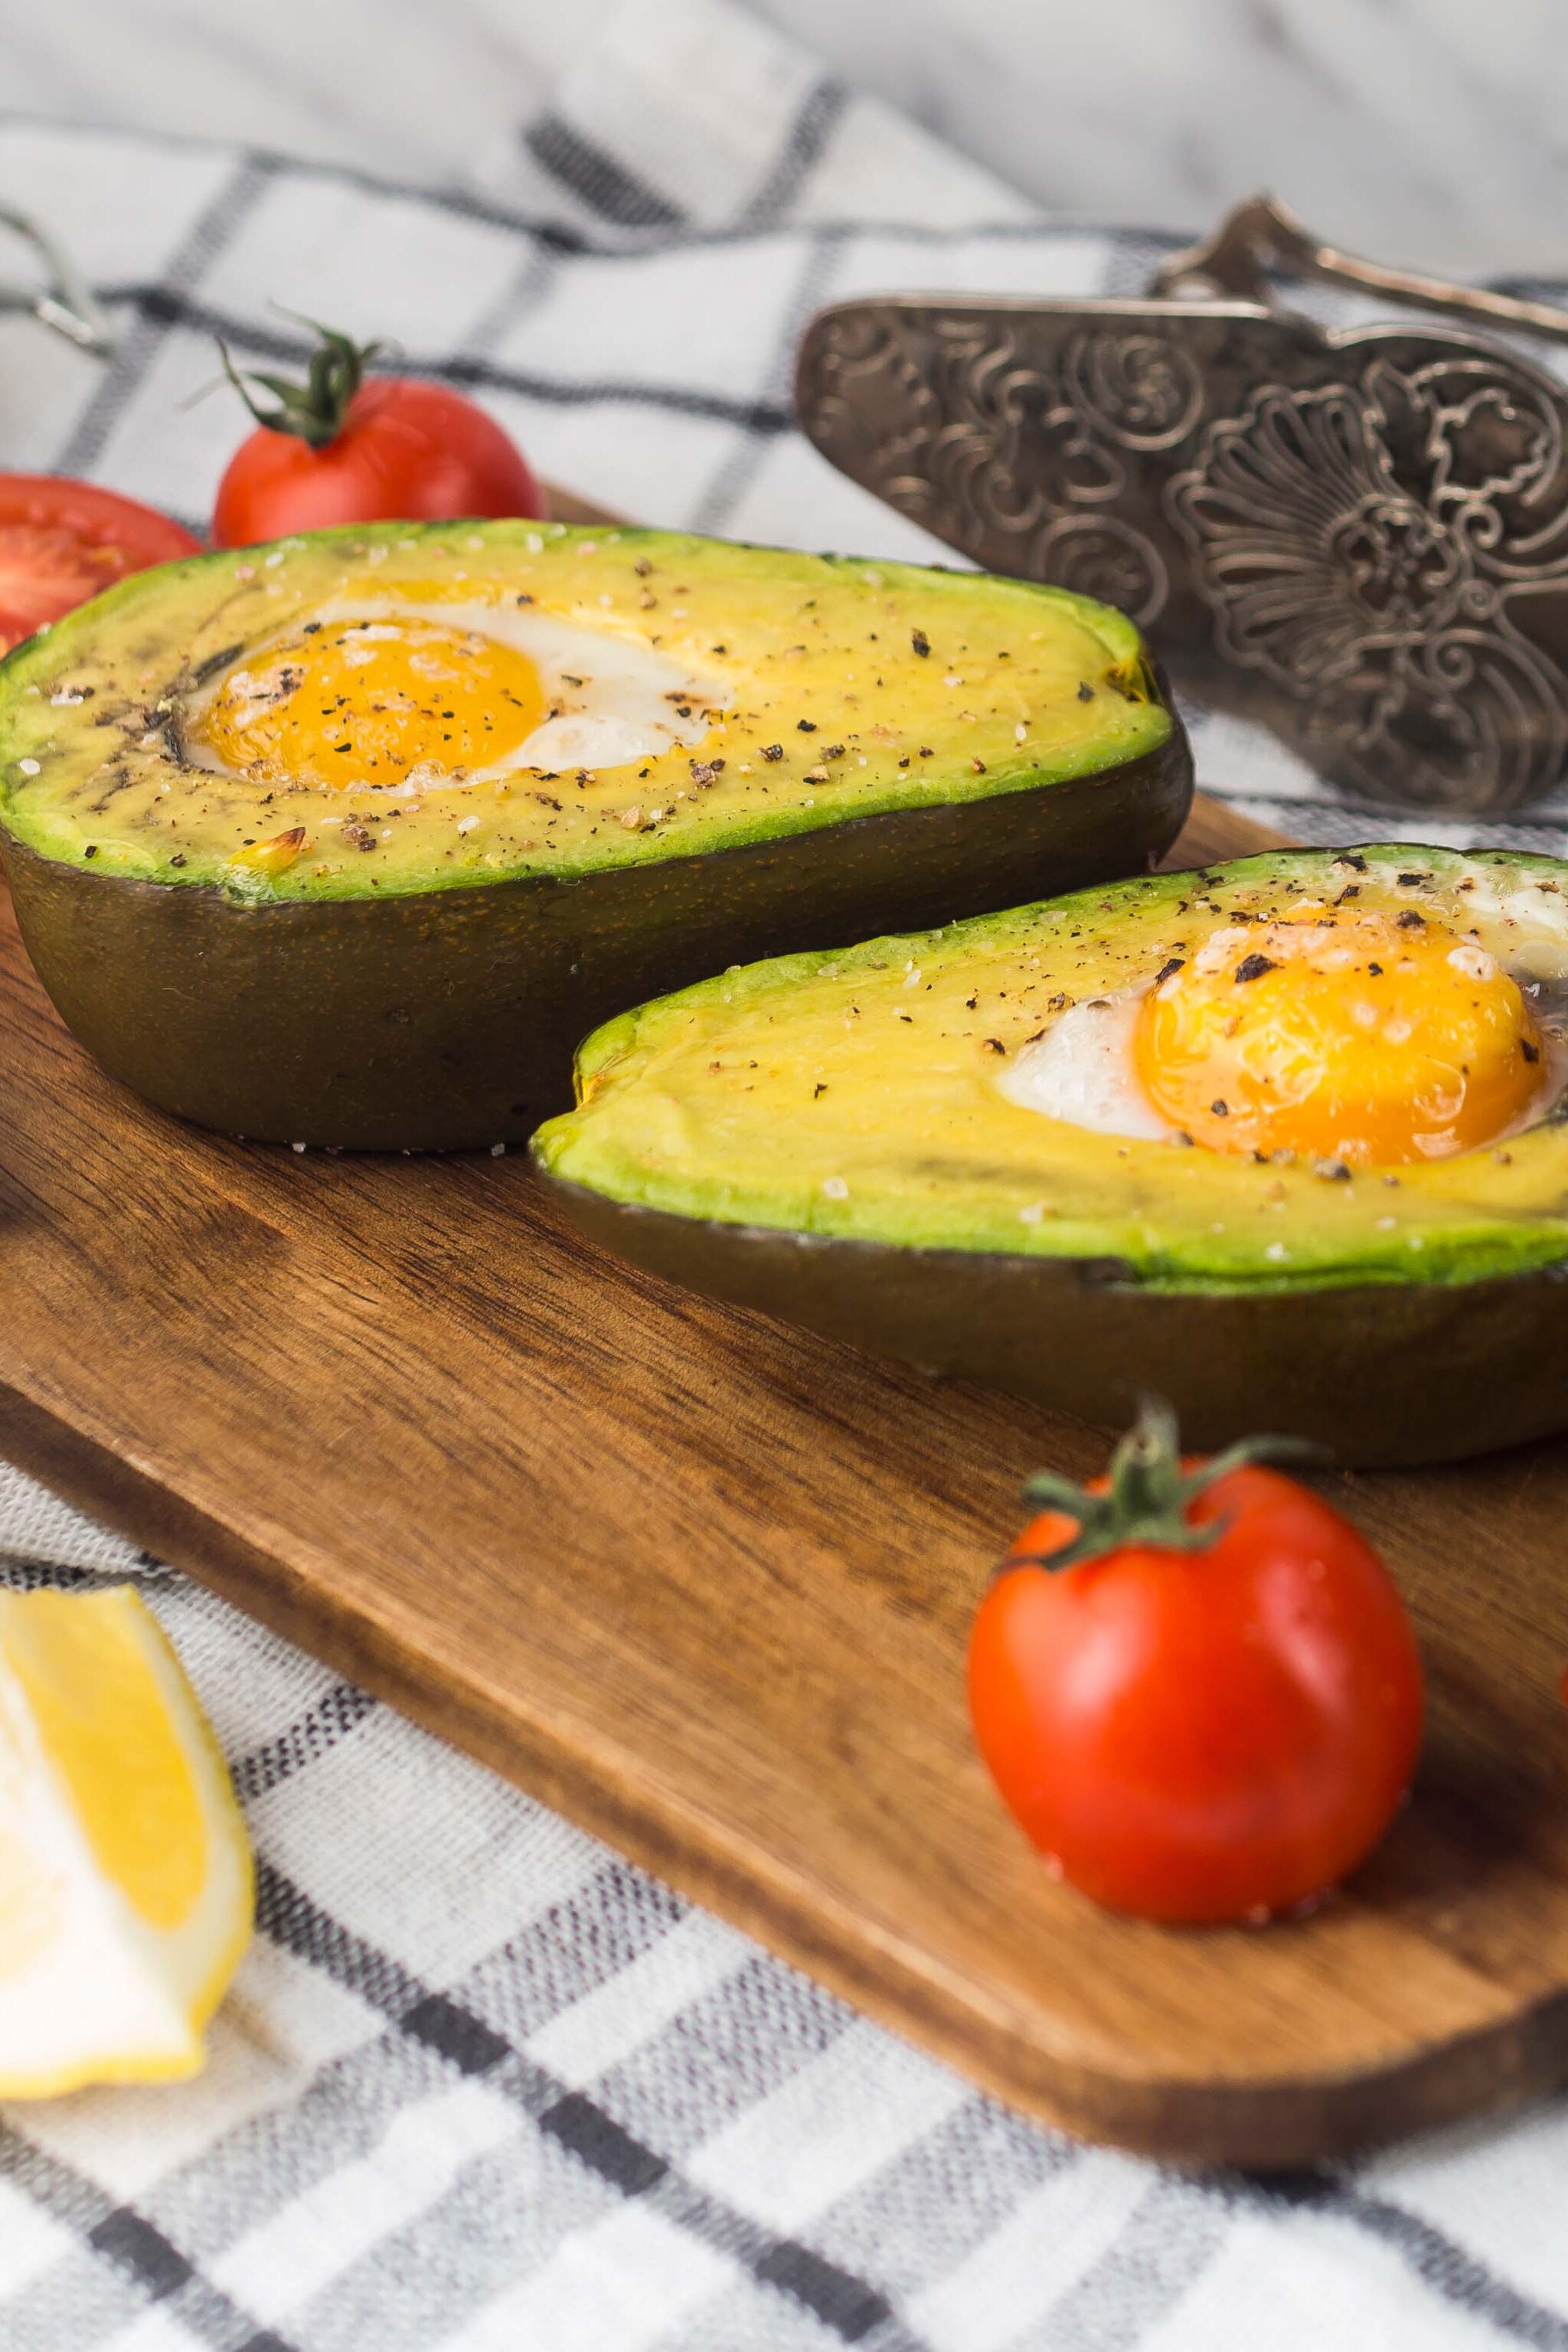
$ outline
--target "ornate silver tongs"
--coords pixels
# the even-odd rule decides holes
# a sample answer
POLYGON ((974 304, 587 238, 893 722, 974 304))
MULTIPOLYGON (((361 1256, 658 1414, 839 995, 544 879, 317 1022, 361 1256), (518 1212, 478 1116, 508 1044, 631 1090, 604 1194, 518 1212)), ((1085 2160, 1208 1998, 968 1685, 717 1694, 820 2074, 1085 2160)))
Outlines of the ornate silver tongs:
POLYGON ((11 232, 21 242, 37 268, 30 282, 18 285, 0 277, 0 308, 26 310, 45 324, 82 349, 100 357, 111 356, 116 345, 116 335, 86 279, 66 252, 35 220, 8 207, 0 205, 0 231, 11 232))
POLYGON ((890 296, 831 305, 810 320, 800 352, 796 394, 803 429, 847 474, 986 568, 1085 590, 1133 614, 1184 687, 1210 703, 1259 719, 1326 774, 1360 795, 1447 812, 1499 813, 1535 798, 1568 773, 1568 392, 1519 345, 1436 320, 1325 327, 1275 302, 1276 272, 1526 338, 1568 342, 1568 312, 1502 293, 1452 285, 1352 257, 1314 240, 1269 196, 1240 205, 1212 236, 1163 263, 1144 300, 890 296))

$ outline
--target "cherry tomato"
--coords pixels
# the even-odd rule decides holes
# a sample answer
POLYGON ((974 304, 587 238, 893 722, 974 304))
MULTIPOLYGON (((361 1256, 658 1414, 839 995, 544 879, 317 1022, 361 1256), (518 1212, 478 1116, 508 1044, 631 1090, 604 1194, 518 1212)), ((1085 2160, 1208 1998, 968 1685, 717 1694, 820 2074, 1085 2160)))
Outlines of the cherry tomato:
POLYGON ((124 576, 153 564, 199 551, 200 542, 179 524, 147 506, 104 489, 61 477, 0 473, 0 653, 9 649, 46 622, 52 622, 124 576))
POLYGON ((358 521, 496 517, 541 518, 547 510, 537 479, 512 441, 486 412, 455 390, 412 378, 363 376, 376 345, 359 346, 329 330, 318 329, 319 343, 303 383, 253 372, 243 379, 223 353, 228 373, 258 420, 258 428, 241 444, 220 482, 213 520, 214 543, 226 548, 255 543, 299 531, 358 521), (247 381, 265 387, 274 404, 262 409, 246 388, 247 381))
POLYGON ((1424 1685, 1415 1633, 1397 1591, 1375 1552, 1340 1513, 1299 1482, 1255 1462, 1266 1440, 1199 1465, 1181 1462, 1170 1410, 1152 1404, 1115 1455, 1110 1477, 1081 1490, 1047 1476, 1028 1491, 1049 1505, 1017 1538, 974 1619, 968 1658, 969 1703, 977 1746, 1006 1804, 1057 1874, 1104 1906, 1156 1920, 1195 1924, 1261 1919, 1321 1895, 1363 1859, 1382 1836, 1408 1790, 1420 1743, 1424 1685))

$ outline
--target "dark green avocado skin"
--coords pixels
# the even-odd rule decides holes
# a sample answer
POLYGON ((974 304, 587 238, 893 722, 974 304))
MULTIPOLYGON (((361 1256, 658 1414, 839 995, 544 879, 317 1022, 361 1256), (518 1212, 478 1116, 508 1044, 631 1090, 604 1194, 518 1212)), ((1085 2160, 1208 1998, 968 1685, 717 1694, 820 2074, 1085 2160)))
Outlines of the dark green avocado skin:
POLYGON ((237 904, 214 887, 140 882, 49 859, 6 837, 3 854, 22 936, 52 1001, 79 1040, 113 1074, 159 1107, 209 1128, 258 1139, 366 1150, 437 1150, 524 1140, 542 1119, 570 1107, 575 1043, 613 1013, 736 963, 891 930, 913 929, 1152 868, 1175 840, 1192 799, 1191 751, 1178 719, 1159 751, 1091 775, 973 800, 868 815, 765 842, 563 878, 540 877, 378 898, 237 904))
POLYGON ((1179 1412, 1184 1439, 1205 1452, 1245 1435, 1273 1430, 1314 1440, 1345 1466, 1406 1466, 1464 1458, 1568 1428, 1568 1264, 1476 1282, 1222 1292, 1152 1290, 1139 1286, 1117 1262, 909 1247, 699 1220, 626 1203, 543 1175, 569 1219, 593 1241, 661 1277, 941 1375, 999 1388, 1089 1421, 1124 1426, 1142 1391, 1168 1396, 1179 1412))

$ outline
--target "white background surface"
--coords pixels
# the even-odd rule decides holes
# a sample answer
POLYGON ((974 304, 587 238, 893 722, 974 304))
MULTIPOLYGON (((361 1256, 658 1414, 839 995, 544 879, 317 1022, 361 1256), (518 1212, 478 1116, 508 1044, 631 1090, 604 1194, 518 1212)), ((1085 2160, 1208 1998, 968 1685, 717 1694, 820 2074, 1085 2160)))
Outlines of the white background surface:
MULTIPOLYGON (((751 0, 757 11, 1055 209, 1109 220, 1199 228, 1254 185, 1271 184, 1324 235, 1394 257, 1465 270, 1568 272, 1568 42, 1563 0, 751 0)), ((211 0, 0 0, 0 104, 74 119, 233 137, 436 183, 473 177, 609 15, 614 0, 268 0, 265 7, 211 0)))

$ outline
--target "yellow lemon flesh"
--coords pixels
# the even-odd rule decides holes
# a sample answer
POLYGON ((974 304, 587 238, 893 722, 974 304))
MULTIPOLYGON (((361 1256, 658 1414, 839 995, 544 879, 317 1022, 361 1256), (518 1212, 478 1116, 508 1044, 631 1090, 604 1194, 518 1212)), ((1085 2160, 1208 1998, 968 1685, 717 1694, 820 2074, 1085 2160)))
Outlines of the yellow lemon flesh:
POLYGON ((91 1594, 0 1593, 0 2097, 43 2096, 96 2083, 153 2081, 193 2074, 204 2061, 203 2032, 250 1937, 254 1896, 249 1847, 224 1762, 173 1649, 137 1592, 126 1586, 91 1594))

